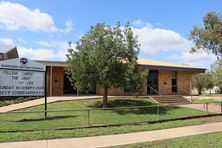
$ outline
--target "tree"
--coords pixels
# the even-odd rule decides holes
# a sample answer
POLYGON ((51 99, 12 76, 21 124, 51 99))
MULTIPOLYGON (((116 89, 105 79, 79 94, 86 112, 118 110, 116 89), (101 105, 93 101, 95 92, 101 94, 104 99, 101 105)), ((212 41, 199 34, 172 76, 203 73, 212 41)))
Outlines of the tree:
POLYGON ((212 72, 208 72, 207 74, 206 72, 206 89, 209 90, 210 90, 210 94, 211 94, 211 90, 214 88, 215 84, 213 76, 213 73, 212 72))
POLYGON ((222 56, 222 13, 212 12, 208 12, 204 18, 203 16, 204 27, 202 28, 195 26, 193 28, 189 36, 189 39, 193 41, 195 45, 191 50, 191 53, 196 52, 200 50, 204 50, 205 51, 214 53, 218 58, 222 56))
POLYGON ((214 81, 216 86, 219 87, 220 93, 222 93, 222 60, 217 61, 215 64, 212 65, 213 77, 214 81))
POLYGON ((70 49, 68 50, 67 59, 69 65, 71 69, 70 73, 71 73, 70 79, 75 88, 77 88, 80 92, 92 90, 95 85, 96 84, 103 87, 103 107, 108 107, 108 89, 112 87, 123 87, 134 82, 131 89, 136 90, 141 89, 141 84, 134 81, 140 81, 142 77, 141 76, 142 71, 139 67, 137 63, 137 56, 139 52, 139 45, 136 37, 134 37, 131 29, 127 23, 124 27, 121 27, 119 23, 114 27, 109 26, 104 24, 99 23, 91 27, 90 31, 85 34, 77 43, 76 50, 70 49))
POLYGON ((205 88, 206 89, 212 89, 214 85, 211 73, 207 72, 209 73, 203 73, 197 74, 192 77, 192 81, 193 87, 197 88, 198 92, 198 95, 201 95, 202 94, 202 90, 205 88))

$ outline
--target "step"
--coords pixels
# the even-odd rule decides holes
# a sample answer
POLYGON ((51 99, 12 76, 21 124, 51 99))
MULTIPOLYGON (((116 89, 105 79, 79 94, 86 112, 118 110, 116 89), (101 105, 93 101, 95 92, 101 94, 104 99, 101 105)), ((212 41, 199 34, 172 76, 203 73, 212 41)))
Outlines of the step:
POLYGON ((181 96, 176 95, 178 96, 172 96, 168 95, 170 96, 152 96, 153 99, 160 103, 171 104, 189 104, 190 102, 181 96))

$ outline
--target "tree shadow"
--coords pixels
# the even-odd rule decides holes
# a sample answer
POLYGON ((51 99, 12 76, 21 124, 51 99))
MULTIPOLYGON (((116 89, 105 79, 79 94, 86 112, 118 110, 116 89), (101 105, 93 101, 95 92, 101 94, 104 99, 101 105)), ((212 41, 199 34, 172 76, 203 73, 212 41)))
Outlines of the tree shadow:
POLYGON ((43 121, 47 121, 60 119, 75 118, 79 116, 77 115, 69 115, 65 116, 50 116, 46 118, 42 117, 44 118, 30 119, 23 119, 15 121, 16 122, 30 122, 43 121))
POLYGON ((125 109, 121 109, 111 110, 114 112, 121 115, 128 114, 134 114, 138 115, 147 114, 157 114, 162 115, 167 114, 168 111, 173 110, 179 109, 181 107, 171 106, 158 106, 160 107, 154 106, 148 106, 144 107, 136 108, 135 109, 133 108, 125 109))
MULTIPOLYGON (((117 99, 113 100, 109 100, 108 108, 109 106, 109 108, 118 107, 125 107, 140 106, 147 106, 154 105, 154 103, 147 101, 143 100, 125 99, 117 99)), ((102 108, 103 106, 102 101, 99 101, 95 102, 95 103, 88 106, 88 107, 95 108, 102 108)))
MULTIPOLYGON (((114 108, 117 107, 117 108, 118 109, 109 109, 116 113, 121 115, 128 114, 134 114, 138 115, 143 114, 158 114, 156 113, 162 114, 166 114, 168 111, 173 110, 179 109, 180 107, 169 105, 159 106, 156 104, 148 101, 142 100, 123 99, 122 99, 116 99, 114 100, 110 100, 109 102, 109 106, 110 108, 114 108), (118 107, 133 107, 136 106, 142 106, 138 108, 118 108, 118 107)), ((95 108, 102 108, 102 101, 97 101, 97 102, 88 106, 88 107, 95 108)))

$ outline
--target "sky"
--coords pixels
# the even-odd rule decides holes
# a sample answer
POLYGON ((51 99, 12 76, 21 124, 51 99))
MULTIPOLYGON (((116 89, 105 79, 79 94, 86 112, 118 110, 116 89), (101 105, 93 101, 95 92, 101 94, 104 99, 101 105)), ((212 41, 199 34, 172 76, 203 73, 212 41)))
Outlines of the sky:
POLYGON ((89 30, 91 25, 98 23, 105 23, 111 26, 115 25, 119 20, 123 26, 126 22, 129 22, 133 30, 135 36, 138 36, 138 40, 141 45, 140 50, 139 57, 169 62, 177 64, 185 64, 197 67, 208 68, 217 60, 214 55, 203 52, 202 53, 190 54, 189 51, 193 45, 192 41, 187 40, 193 25, 203 27, 202 19, 205 14, 210 11, 222 12, 222 0, 179 0, 105 0, 71 0, 37 0, 12 0, 10 1, 0 1, 0 45, 12 45, 17 46, 20 57, 25 57, 36 60, 65 61, 68 47, 67 41, 72 41, 72 47, 74 48, 77 41, 89 30))

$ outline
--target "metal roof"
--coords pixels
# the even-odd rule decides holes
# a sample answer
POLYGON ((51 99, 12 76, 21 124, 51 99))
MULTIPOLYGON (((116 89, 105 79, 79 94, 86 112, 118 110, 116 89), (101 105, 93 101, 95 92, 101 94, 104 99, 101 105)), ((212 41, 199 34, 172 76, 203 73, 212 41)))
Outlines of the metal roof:
POLYGON ((157 61, 148 59, 138 58, 138 61, 137 61, 139 65, 141 65, 150 69, 165 70, 169 70, 182 71, 186 71, 201 72, 205 72, 206 69, 204 68, 194 67, 186 65, 178 64, 168 63, 170 62, 157 61))
MULTIPOLYGON (((149 69, 164 70, 169 70, 180 71, 184 71, 201 72, 205 72, 206 69, 203 68, 193 67, 185 65, 176 64, 165 62, 152 60, 148 59, 138 58, 138 64, 144 67, 149 69)), ((64 67, 68 67, 68 63, 64 61, 42 61, 38 60, 37 62, 44 64, 47 66, 53 66, 64 67)))

